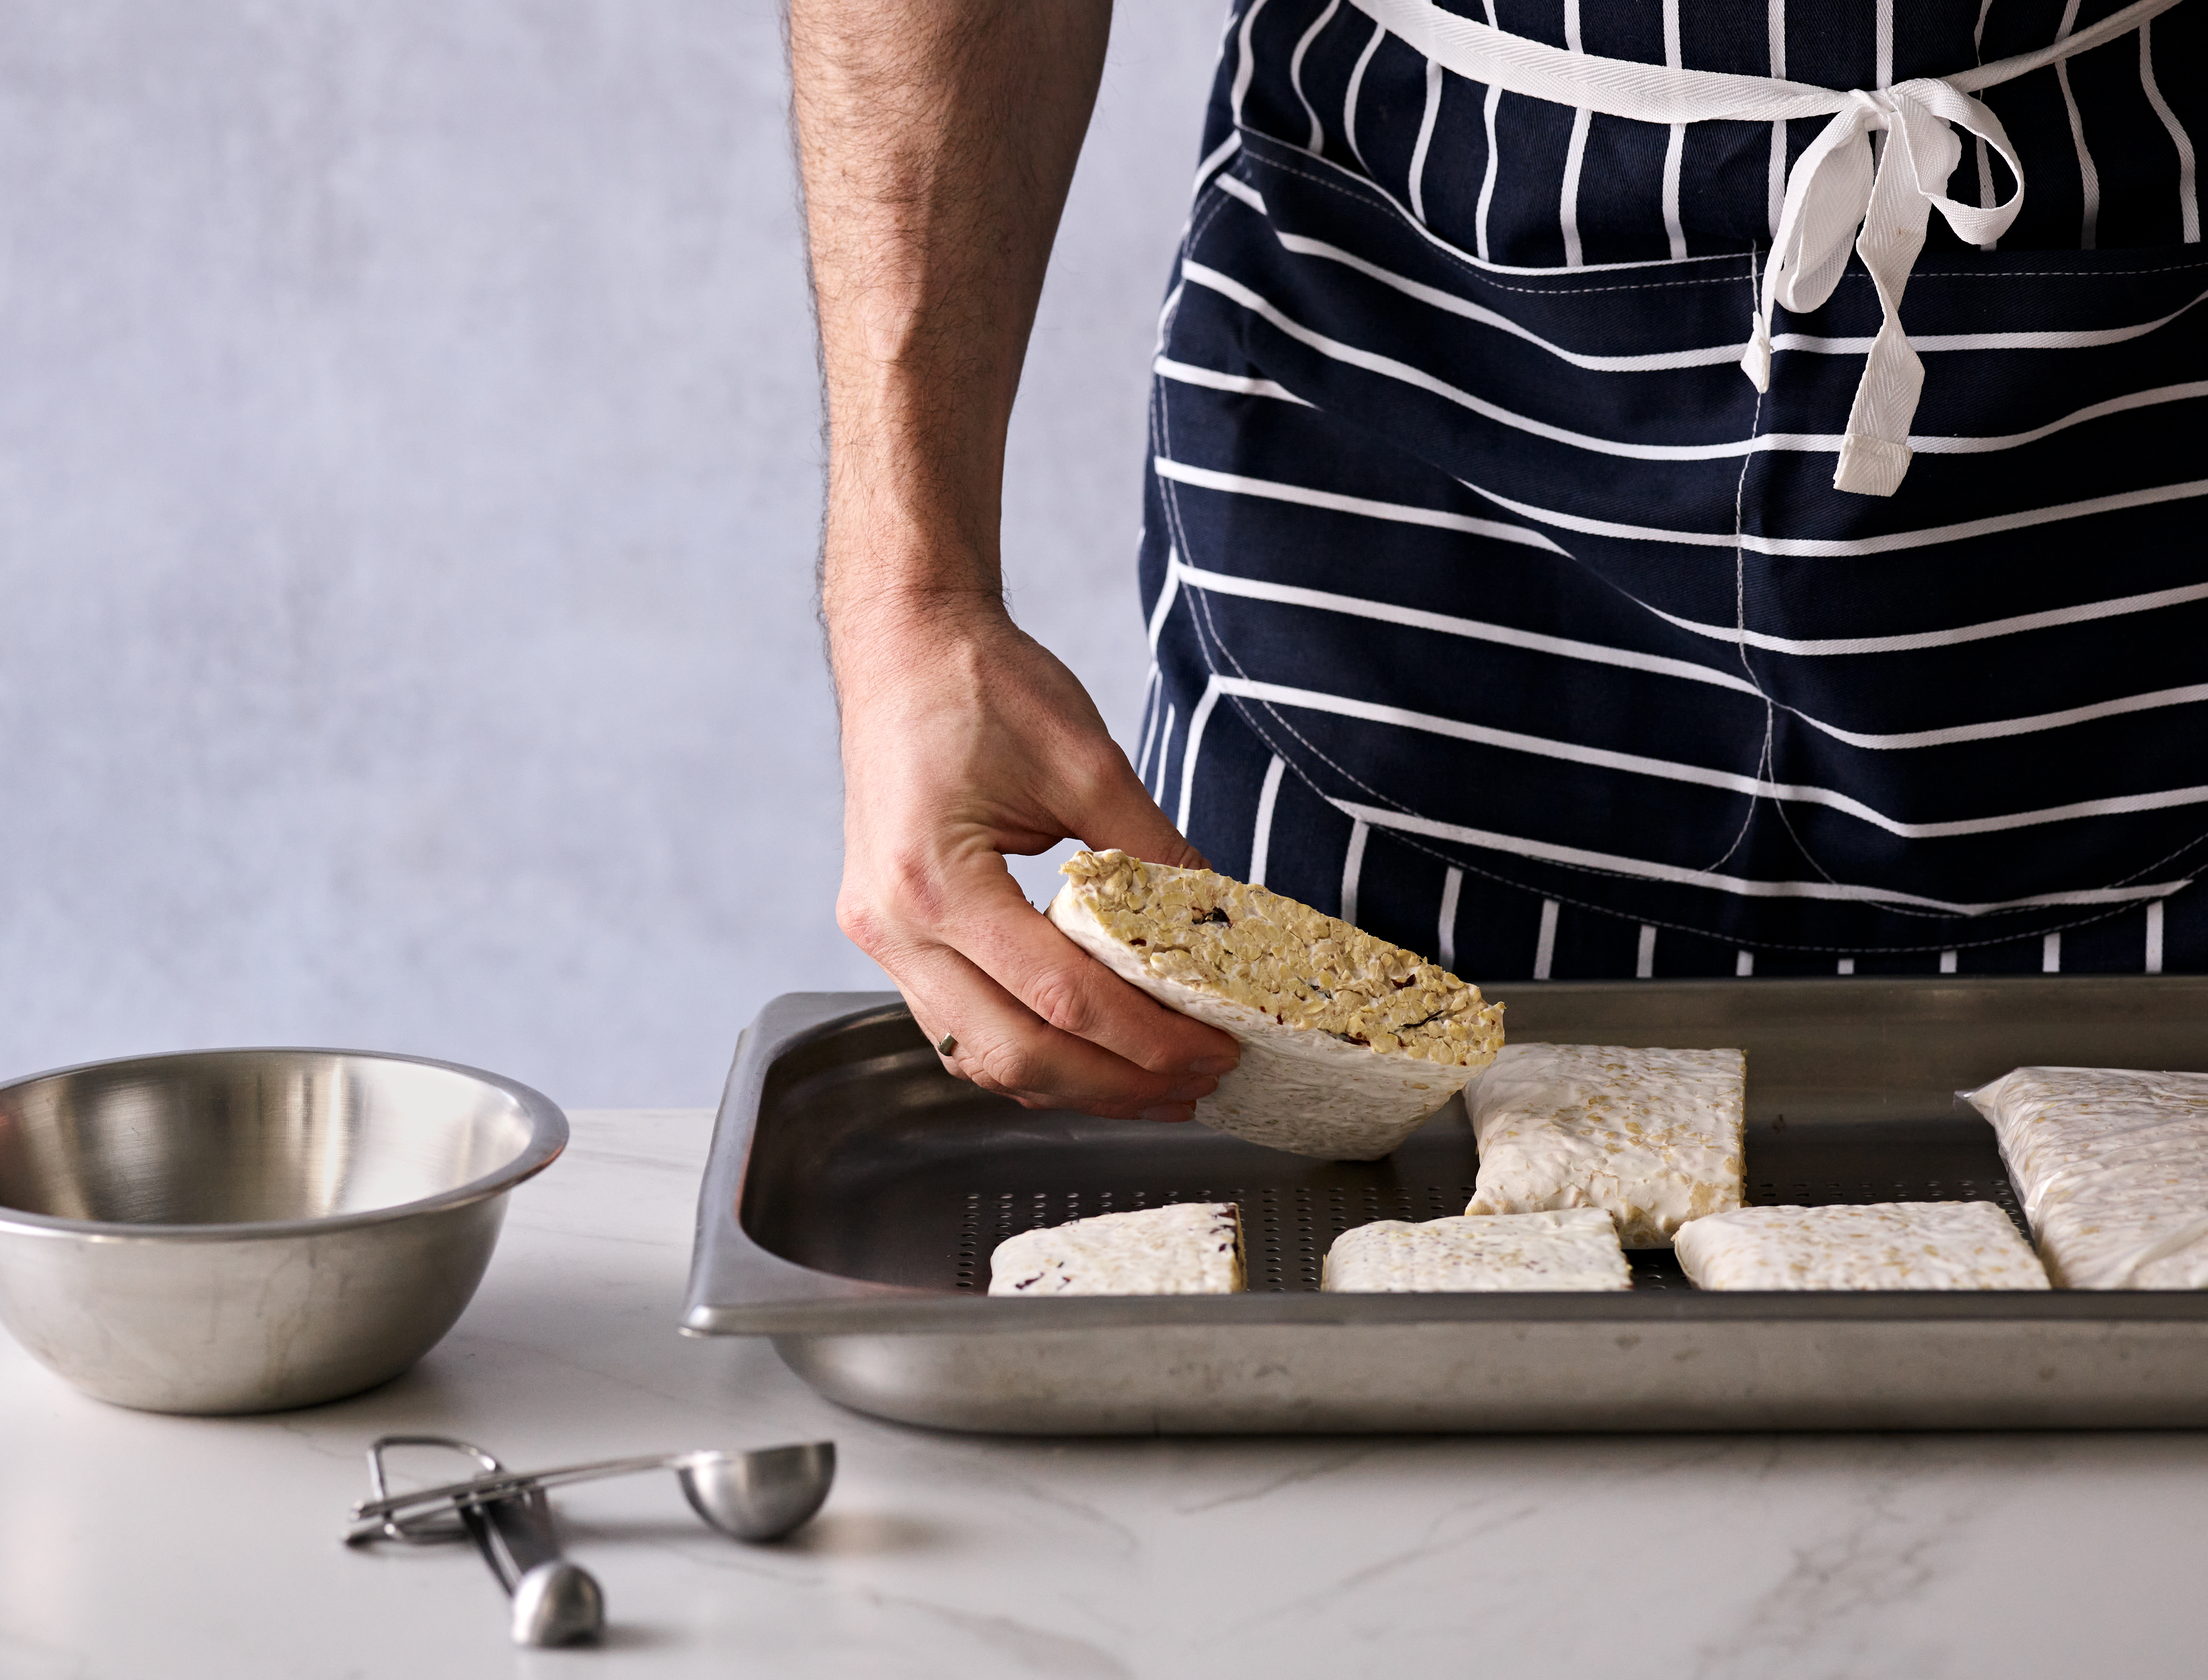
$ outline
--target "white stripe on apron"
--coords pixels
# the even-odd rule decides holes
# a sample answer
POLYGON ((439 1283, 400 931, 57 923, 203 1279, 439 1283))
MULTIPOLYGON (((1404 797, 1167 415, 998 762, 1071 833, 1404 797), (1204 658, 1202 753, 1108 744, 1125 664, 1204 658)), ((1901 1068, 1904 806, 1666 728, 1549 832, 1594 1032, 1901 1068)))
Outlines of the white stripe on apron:
POLYGON ((2140 0, 2040 50, 1936 78, 1917 78, 1873 90, 1836 90, 1794 81, 1603 57, 1516 36, 1443 9, 1431 0, 1351 0, 1353 5, 1429 58, 1472 81, 1574 108, 1665 126, 1716 120, 1770 122, 1825 116, 1831 119, 1791 171, 1743 368, 1760 392, 1770 387, 1773 309, 1814 310, 1829 297, 1846 264, 1851 236, 1876 287, 1883 313, 1850 414, 1833 482, 1842 491, 1889 496, 1899 487, 1912 457, 1908 434, 1923 387, 1923 366, 1899 325, 1899 303, 1935 207, 1964 241, 1989 246, 2013 223, 2025 192, 2024 171, 1999 118, 1971 93, 2055 64, 2140 28, 2178 0, 2140 0), (1945 195, 1946 183, 1962 156, 1958 128, 2002 157, 2016 183, 2008 198, 1993 206, 1967 207, 1945 195), (1871 134, 1888 135, 1883 157, 1874 160, 1871 134))

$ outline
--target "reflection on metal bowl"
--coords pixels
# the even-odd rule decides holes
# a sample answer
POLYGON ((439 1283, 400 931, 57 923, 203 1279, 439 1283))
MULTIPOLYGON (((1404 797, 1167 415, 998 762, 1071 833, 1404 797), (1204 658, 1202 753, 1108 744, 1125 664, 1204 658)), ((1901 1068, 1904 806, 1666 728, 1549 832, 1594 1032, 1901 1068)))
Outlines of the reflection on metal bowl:
POLYGON ((317 1049, 236 1049, 147 1057, 63 1070, 0 1086, 0 1319, 40 1361, 87 1393, 117 1404, 163 1412, 223 1413, 275 1410, 339 1398, 392 1378, 419 1359, 450 1328, 473 1294, 496 1241, 507 1191, 552 1162, 567 1143, 567 1119, 550 1101, 523 1086, 462 1066, 399 1056, 317 1049))

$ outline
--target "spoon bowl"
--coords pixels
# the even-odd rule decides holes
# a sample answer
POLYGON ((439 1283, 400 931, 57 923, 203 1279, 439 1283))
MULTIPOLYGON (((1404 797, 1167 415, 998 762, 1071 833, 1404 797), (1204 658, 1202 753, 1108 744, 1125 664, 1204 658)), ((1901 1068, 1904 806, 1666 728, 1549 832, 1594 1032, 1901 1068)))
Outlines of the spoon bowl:
POLYGON ((825 1501, 833 1482, 836 1463, 834 1443, 819 1442, 748 1452, 709 1451, 688 1455, 676 1468, 681 1488, 691 1506, 707 1524, 731 1538, 754 1543, 783 1539, 813 1516, 825 1501))
POLYGON ((561 1558, 537 1563, 516 1581, 512 1593, 512 1638, 516 1645, 536 1648, 555 1647, 595 1640, 603 1632, 605 1601, 598 1583, 587 1571, 561 1558))

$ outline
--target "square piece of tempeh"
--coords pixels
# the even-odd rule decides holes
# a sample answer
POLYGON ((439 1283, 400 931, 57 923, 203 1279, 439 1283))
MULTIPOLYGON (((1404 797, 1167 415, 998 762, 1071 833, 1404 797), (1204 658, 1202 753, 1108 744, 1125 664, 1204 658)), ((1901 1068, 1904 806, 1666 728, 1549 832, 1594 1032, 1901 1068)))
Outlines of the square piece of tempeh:
POLYGON ((991 1295, 1143 1295, 1237 1293, 1245 1288, 1243 1245, 1236 1203, 1185 1203, 1106 1215, 1017 1233, 999 1244, 992 1256, 991 1295))
POLYGON ((2208 1074, 2040 1066, 2019 1068, 1965 1096, 1993 1124, 2009 1177, 2020 1197, 2042 1257, 2057 1287, 2089 1289, 2196 1289, 2208 1287, 2208 1074))
POLYGON ((1470 1114, 1479 1155, 1474 1195, 1465 1212, 1475 1215, 1593 1207, 1612 1215, 1624 1248, 1665 1247, 1685 1221, 1740 1207, 1746 1061, 1738 1049, 1670 1049, 1553 1044, 1513 1044, 1504 1047, 1473 1092, 1470 1114))
POLYGON ((1759 1207, 1695 1220, 1679 1232, 1673 1245, 1681 1265, 1697 1287, 1713 1290, 1932 1290, 2046 1289, 2050 1286, 2043 1266, 2005 1212, 1988 1202, 1897 1203, 1861 1205, 1759 1207))
POLYGON ((1322 1289, 1338 1293, 1388 1293, 1625 1290, 1632 1287, 1629 1270, 1610 1215, 1596 1208, 1530 1214, 1445 1217, 1422 1222, 1379 1221, 1347 1231, 1335 1239, 1324 1263, 1322 1289))

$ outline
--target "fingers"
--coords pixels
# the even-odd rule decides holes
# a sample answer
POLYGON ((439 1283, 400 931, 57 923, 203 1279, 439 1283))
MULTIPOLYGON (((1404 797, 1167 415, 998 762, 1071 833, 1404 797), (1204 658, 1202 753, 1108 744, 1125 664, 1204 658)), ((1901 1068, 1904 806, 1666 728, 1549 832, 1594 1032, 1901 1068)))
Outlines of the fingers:
POLYGON ((1161 1005, 1096 961, 1027 904, 1006 872, 998 891, 979 891, 957 899, 937 926, 945 941, 1058 1034, 1100 1047, 1137 1069, 1169 1079, 1223 1075, 1237 1064, 1239 1047, 1231 1035, 1161 1005))
POLYGON ((1149 794, 1123 753, 1114 752, 1107 759, 1087 791, 1080 840, 1093 850, 1116 849, 1148 861, 1180 867, 1202 868, 1209 867, 1200 853, 1190 844, 1149 794))
POLYGON ((1239 1053, 1233 1038, 1161 1006, 1089 957, 1024 901, 999 856, 991 852, 953 866, 923 894, 908 891, 888 898, 848 889, 838 908, 845 930, 896 979, 932 1044, 950 1033, 957 1042, 949 1061, 956 1071, 1032 1106, 1063 1106, 1114 1117, 1186 1118, 1186 1106, 1210 1092, 1239 1053), (916 903, 927 914, 897 919, 892 905, 911 909, 916 903))
POLYGON ((1101 1047, 1051 1027, 953 950, 941 945, 913 951, 899 977, 900 986, 930 1042, 939 1044, 947 1031, 957 1041, 945 1062, 956 1072, 983 1088, 1034 1107, 1065 1107, 1102 1116, 1179 1122, 1191 1117, 1193 1103, 1215 1089, 1217 1078, 1184 1074, 1177 1078, 1146 1073, 1101 1047))

